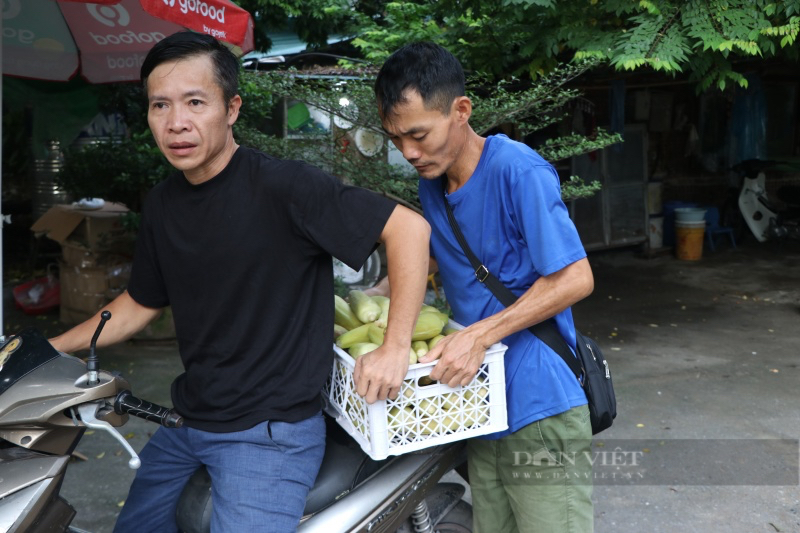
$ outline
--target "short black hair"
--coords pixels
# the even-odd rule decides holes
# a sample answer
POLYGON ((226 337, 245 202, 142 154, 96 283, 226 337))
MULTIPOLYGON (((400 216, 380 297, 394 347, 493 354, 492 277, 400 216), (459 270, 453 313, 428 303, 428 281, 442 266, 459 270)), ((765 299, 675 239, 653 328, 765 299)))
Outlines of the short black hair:
POLYGON ((404 94, 408 89, 419 92, 426 109, 438 110, 448 116, 453 99, 465 95, 465 79, 461 64, 448 50, 432 42, 419 42, 406 45, 396 51, 388 58, 379 71, 374 88, 381 116, 385 117, 391 114, 396 104, 406 102, 404 94))
POLYGON ((162 63, 183 59, 200 55, 210 55, 215 68, 215 76, 218 84, 222 90, 226 104, 238 94, 239 61, 233 53, 224 45, 209 35, 187 31, 183 31, 171 35, 157 43, 148 53, 141 67, 140 77, 146 93, 147 87, 147 79, 154 69, 162 63))

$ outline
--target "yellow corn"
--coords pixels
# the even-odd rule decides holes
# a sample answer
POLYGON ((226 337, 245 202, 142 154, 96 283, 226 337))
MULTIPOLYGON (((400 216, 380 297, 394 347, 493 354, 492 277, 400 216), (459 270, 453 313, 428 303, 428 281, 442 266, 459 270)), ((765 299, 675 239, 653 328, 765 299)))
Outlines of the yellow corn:
POLYGON ((335 304, 335 323, 340 325, 349 330, 355 329, 362 324, 357 318, 346 301, 337 295, 334 296, 335 304))
POLYGON ((369 323, 373 322, 379 318, 381 314, 381 310, 380 306, 361 290, 351 290, 349 293, 349 300, 350 308, 358 319, 363 323, 369 323))
POLYGON ((442 397, 442 411, 448 412, 460 409, 461 401, 459 394, 455 392, 451 392, 442 397))
POLYGON ((428 399, 423 399, 418 405, 419 410, 426 413, 431 416, 435 415, 438 409, 436 405, 432 400, 428 399))
POLYGON ((397 406, 393 406, 389 411, 389 421, 388 425, 391 429, 404 427, 412 425, 415 419, 413 411, 409 405, 401 409, 397 406))
POLYGON ((379 345, 383 345, 385 331, 379 327, 374 323, 371 324, 369 324, 368 335, 369 341, 373 343, 379 345))
POLYGON ((418 318, 412 336, 412 341, 427 340, 432 338, 439 334, 442 330, 444 325, 438 315, 434 313, 421 313, 418 318))
POLYGON ((373 343, 366 342, 364 343, 357 343, 350 347, 348 352, 355 360, 362 356, 369 352, 373 351, 379 347, 378 345, 373 343))
POLYGON ((369 324, 363 324, 343 334, 336 339, 336 345, 343 349, 347 349, 358 343, 362 343, 369 342, 369 338, 368 334, 369 324))
POLYGON ((425 341, 419 340, 421 341, 416 341, 412 342, 412 348, 416 354, 418 358, 423 357, 429 350, 428 345, 425 341))
POLYGON ((476 390, 468 389, 464 391, 464 402, 470 402, 474 397, 476 403, 483 403, 485 399, 488 395, 489 391, 488 387, 484 386, 476 390))
POLYGON ((444 337, 444 335, 437 335, 428 341, 428 350, 432 350, 444 337))
POLYGON ((378 295, 374 295, 376 296, 372 296, 373 301, 377 303, 381 309, 381 314, 375 322, 376 325, 384 329, 388 326, 388 318, 390 302, 390 299, 386 297, 378 295))
POLYGON ((341 335, 348 331, 345 327, 338 324, 334 324, 334 339, 338 338, 341 335))

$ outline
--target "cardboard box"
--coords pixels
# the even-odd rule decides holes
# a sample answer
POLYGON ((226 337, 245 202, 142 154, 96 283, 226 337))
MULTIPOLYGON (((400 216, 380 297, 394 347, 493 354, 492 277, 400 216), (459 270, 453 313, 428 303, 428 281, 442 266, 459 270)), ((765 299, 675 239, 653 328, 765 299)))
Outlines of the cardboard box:
POLYGON ((133 246, 133 236, 122 226, 122 217, 129 211, 124 205, 108 202, 101 209, 89 210, 70 205, 57 205, 52 207, 32 225, 31 230, 38 234, 44 234, 48 237, 62 244, 68 240, 74 245, 82 246, 92 251, 131 253, 133 246))
POLYGON ((102 259, 103 254, 92 250, 74 241, 67 240, 61 243, 62 259, 65 264, 83 268, 89 268, 97 266, 102 259))
POLYGON ((60 318, 62 322, 70 324, 78 323, 89 318, 123 291, 127 285, 130 275, 131 264, 123 257, 111 255, 107 255, 98 266, 88 267, 82 267, 60 262, 60 283, 61 291, 60 318))

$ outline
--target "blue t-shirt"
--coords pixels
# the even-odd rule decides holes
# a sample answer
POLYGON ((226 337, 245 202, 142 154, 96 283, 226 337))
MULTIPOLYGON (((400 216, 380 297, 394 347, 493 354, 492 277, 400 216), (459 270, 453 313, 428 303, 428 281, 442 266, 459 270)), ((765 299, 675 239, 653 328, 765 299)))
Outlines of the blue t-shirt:
MULTIPOLYGON (((473 252, 496 277, 517 296, 522 295, 539 277, 554 273, 587 256, 577 232, 561 199, 559 179, 553 167, 530 148, 503 135, 487 137, 477 168, 464 186, 447 197, 459 226, 473 252)), ((586 397, 575 376, 560 356, 526 329, 502 340, 508 347, 505 364, 509 429, 486 437, 500 438, 536 421, 587 403, 586 397)), ((478 281, 449 224, 443 201, 443 178, 437 179, 420 179, 419 192, 425 217, 432 227, 431 253, 437 260, 445 293, 457 322, 467 326, 505 309, 484 284, 478 281)), ((558 329, 574 350, 575 332, 571 311, 567 309, 555 317, 558 329)))

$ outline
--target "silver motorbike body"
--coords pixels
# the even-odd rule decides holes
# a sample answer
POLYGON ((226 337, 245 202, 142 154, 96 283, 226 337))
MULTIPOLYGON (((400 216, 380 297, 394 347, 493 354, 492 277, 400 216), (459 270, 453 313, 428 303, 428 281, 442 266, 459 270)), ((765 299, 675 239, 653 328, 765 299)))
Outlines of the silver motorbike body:
POLYGON ((89 424, 102 429, 124 425, 129 415, 117 415, 106 400, 130 387, 123 378, 99 371, 97 383, 89 384, 85 362, 58 352, 37 332, 31 329, 11 338, 0 350, 0 532, 66 531, 76 511, 58 495, 70 456, 89 424))

